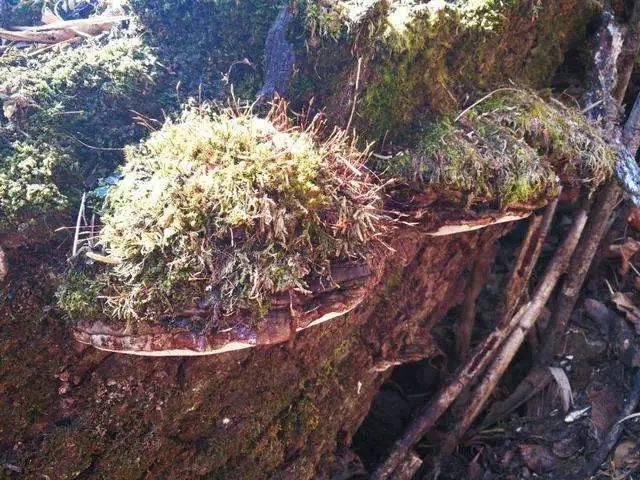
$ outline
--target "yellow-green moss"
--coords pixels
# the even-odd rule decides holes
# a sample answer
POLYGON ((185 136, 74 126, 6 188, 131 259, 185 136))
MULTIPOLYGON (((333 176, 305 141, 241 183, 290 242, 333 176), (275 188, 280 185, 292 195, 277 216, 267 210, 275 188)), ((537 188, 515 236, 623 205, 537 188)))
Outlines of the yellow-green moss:
POLYGON ((138 139, 145 133, 145 129, 134 123, 132 110, 148 113, 151 96, 156 101, 158 110, 167 103, 156 88, 156 81, 161 71, 153 52, 129 32, 121 32, 108 42, 104 40, 87 41, 79 46, 58 46, 34 56, 29 50, 10 50, 0 57, 0 98, 3 108, 0 117, 0 235, 39 225, 45 240, 51 235, 58 219, 70 216, 69 207, 97 177, 105 176, 124 158, 119 148, 138 139))
POLYGON ((317 125, 302 129, 287 124, 286 118, 273 112, 268 119, 255 117, 248 111, 240 115, 204 108, 187 110, 179 121, 167 123, 142 144, 128 149, 122 179, 109 192, 99 237, 103 253, 120 263, 96 279, 103 285, 104 311, 110 318, 127 321, 139 319, 156 320, 163 315, 193 307, 200 298, 219 304, 224 314, 247 308, 258 314, 268 307, 269 294, 290 289, 305 291, 307 276, 325 273, 329 260, 336 257, 362 257, 370 240, 385 229, 379 210, 381 199, 373 179, 362 167, 366 157, 343 132, 337 131, 320 142, 317 136, 317 125))
POLYGON ((322 1, 323 18, 343 18, 342 32, 337 43, 332 35, 323 36, 297 30, 295 38, 306 39, 298 48, 300 61, 294 79, 294 92, 305 100, 311 96, 327 106, 331 113, 344 121, 350 116, 354 82, 360 68, 360 86, 356 101, 354 125, 372 138, 403 141, 409 133, 422 124, 425 115, 446 115, 458 110, 468 97, 504 84, 509 80, 537 88, 548 86, 566 51, 586 34, 586 26, 601 7, 596 1, 541 2, 534 0, 480 0, 464 2, 414 2, 371 0, 366 2, 322 1))
POLYGON ((479 201, 497 201, 501 204, 534 201, 541 197, 554 195, 560 182, 574 186, 582 185, 593 190, 610 176, 617 158, 615 150, 604 141, 599 131, 576 109, 570 108, 550 97, 545 99, 530 91, 513 89, 494 92, 473 108, 462 113, 455 121, 447 118, 426 129, 416 149, 398 153, 392 159, 378 163, 378 168, 386 169, 387 174, 443 189, 464 193, 479 201))

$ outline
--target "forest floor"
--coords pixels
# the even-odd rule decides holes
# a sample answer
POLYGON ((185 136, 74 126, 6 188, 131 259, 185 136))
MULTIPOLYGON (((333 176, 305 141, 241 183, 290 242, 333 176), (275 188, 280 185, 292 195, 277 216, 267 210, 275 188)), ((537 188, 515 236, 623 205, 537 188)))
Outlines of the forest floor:
MULTIPOLYGON (((633 388, 633 374, 640 364, 640 317, 636 305, 640 305, 640 268, 635 266, 640 258, 640 233, 631 224, 619 219, 609 234, 610 247, 598 253, 569 326, 555 351, 553 363, 536 376, 535 393, 510 411, 500 414, 501 403, 509 397, 534 366, 549 310, 545 311, 541 322, 529 337, 487 404, 485 412, 441 470, 441 479, 487 479, 564 478, 579 469, 601 445, 606 435, 619 419, 629 393, 633 388)), ((414 363, 398 366, 375 398, 370 412, 355 438, 353 448, 361 457, 368 471, 386 458, 394 441, 405 429, 417 411, 433 397, 443 380, 455 370, 454 331, 455 323, 461 312, 456 308, 446 316, 436 335, 443 355, 414 363)), ((494 327, 495 307, 499 300, 521 232, 517 229, 501 240, 499 252, 488 282, 479 298, 474 339, 479 340, 494 327)), ((624 421, 623 433, 606 463, 602 465, 594 478, 617 480, 639 478, 640 470, 640 418, 634 417, 624 421)), ((431 466, 452 422, 464 415, 469 398, 463 393, 448 415, 414 449, 425 461, 418 478, 432 478, 431 466)), ((570 219, 560 213, 543 256, 548 258, 570 219)))

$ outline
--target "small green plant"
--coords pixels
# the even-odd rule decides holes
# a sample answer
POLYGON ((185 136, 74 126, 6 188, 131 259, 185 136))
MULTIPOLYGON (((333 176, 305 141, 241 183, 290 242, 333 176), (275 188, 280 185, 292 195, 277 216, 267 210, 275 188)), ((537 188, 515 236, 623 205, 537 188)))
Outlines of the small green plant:
MULTIPOLYGON (((258 118, 246 110, 239 113, 202 107, 187 109, 177 122, 169 121, 138 146, 128 149, 122 178, 107 195, 99 241, 105 255, 119 264, 97 272, 87 284, 91 290, 97 281, 103 289, 96 298, 109 318, 126 322, 151 321, 188 309, 207 299, 227 315, 245 309, 258 316, 268 308, 270 295, 291 289, 304 293, 310 275, 329 275, 329 262, 335 258, 365 258, 374 238, 385 231, 387 222, 380 212, 381 202, 380 188, 363 166, 367 157, 344 132, 337 130, 321 140, 318 121, 304 128, 291 125, 281 110, 274 108, 267 118, 258 118)), ((77 296, 67 292, 60 304, 72 314, 77 315, 77 296), (68 306, 65 297, 73 301, 73 309, 68 306)))

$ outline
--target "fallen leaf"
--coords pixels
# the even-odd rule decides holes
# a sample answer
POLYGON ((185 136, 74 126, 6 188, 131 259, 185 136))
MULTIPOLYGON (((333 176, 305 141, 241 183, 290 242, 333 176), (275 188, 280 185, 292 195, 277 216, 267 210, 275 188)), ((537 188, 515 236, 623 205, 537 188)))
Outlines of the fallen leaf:
POLYGON ((535 444, 521 444, 519 447, 526 466, 531 470, 538 473, 554 470, 556 466, 556 458, 550 449, 546 446, 535 444))
POLYGON ((592 407, 591 416, 592 423, 596 430, 596 436, 600 441, 618 419, 622 410, 622 401, 619 395, 610 387, 606 385, 597 384, 590 389, 587 395, 592 407))
POLYGON ((637 333, 640 334, 640 310, 629 298, 625 293, 617 292, 612 296, 612 300, 615 304, 618 309, 625 314, 626 319, 633 325, 637 333))
POLYGON ((556 367, 548 367, 549 370, 556 382, 560 396, 562 404, 563 410, 565 413, 569 411, 573 403, 573 398, 571 386, 568 378, 566 374, 562 368, 556 367))
POLYGON ((571 435, 567 437, 555 442, 552 447, 552 450, 555 455, 560 458, 568 458, 578 452, 582 446, 581 442, 577 435, 571 435))
POLYGON ((632 440, 626 439, 621 441, 615 449, 612 461, 614 468, 625 468, 640 466, 640 445, 632 440))
POLYGON ((632 228, 637 231, 640 231, 640 208, 638 207, 632 207, 630 210, 627 220, 629 225, 632 228))
POLYGON ((631 260, 640 249, 640 241, 630 238, 622 244, 611 245, 608 250, 607 257, 620 259, 621 265, 620 263, 619 271, 622 276, 626 276, 630 268, 631 260))

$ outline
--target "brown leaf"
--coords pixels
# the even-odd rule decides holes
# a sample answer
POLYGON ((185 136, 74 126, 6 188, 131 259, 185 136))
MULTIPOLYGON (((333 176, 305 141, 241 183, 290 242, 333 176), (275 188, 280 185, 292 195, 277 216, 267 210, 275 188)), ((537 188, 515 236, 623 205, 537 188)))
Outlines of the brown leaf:
POLYGON ((611 387, 604 385, 598 384, 593 386, 587 395, 592 407, 591 414, 592 423, 595 428, 598 439, 602 439, 606 433, 617 420, 622 410, 622 402, 620 397, 614 391, 611 387))
POLYGON ((626 439, 621 441, 615 449, 612 461, 614 468, 625 468, 636 467, 640 465, 640 445, 632 440, 626 439))
POLYGON ((628 223, 630 227, 637 231, 640 231, 640 208, 638 207, 632 207, 630 210, 628 217, 628 223))
POLYGON ((619 271, 622 276, 626 276, 629 270, 631 260, 640 248, 640 241, 630 238, 622 244, 611 245, 608 250, 607 257, 620 259, 621 265, 620 263, 619 271))
POLYGON ((548 447, 542 445, 532 444, 521 444, 519 447, 526 466, 531 470, 538 473, 554 470, 556 466, 556 458, 548 447))
POLYGON ((640 310, 629 298, 625 293, 617 292, 612 296, 612 300, 615 304, 618 309, 625 314, 626 319, 633 325, 637 333, 640 334, 640 310))
POLYGON ((575 435, 571 435, 567 437, 557 441, 553 444, 552 448, 553 452, 557 457, 564 458, 568 458, 575 454, 582 446, 580 439, 575 435))
POLYGON ((564 413, 568 412, 573 403, 573 398, 571 386, 568 378, 566 374, 562 368, 556 367, 548 367, 549 371, 555 379, 560 397, 564 413))

